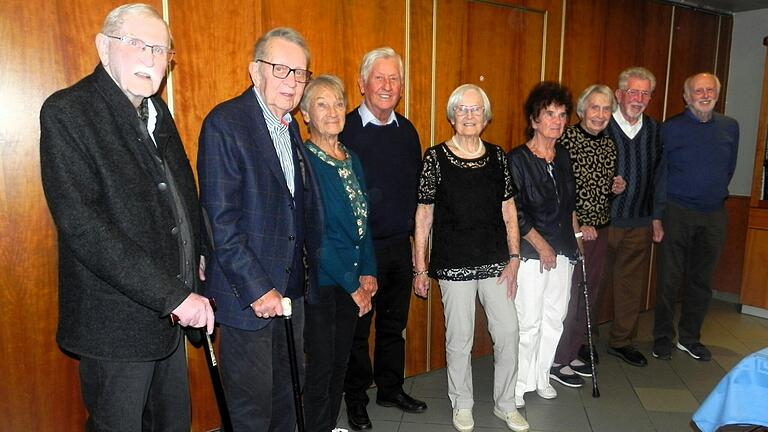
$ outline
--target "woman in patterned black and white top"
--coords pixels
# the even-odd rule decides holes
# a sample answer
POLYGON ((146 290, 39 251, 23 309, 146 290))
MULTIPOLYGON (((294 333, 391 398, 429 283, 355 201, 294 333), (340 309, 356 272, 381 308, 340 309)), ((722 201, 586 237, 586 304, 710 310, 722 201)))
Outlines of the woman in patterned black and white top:
MULTIPOLYGON (((615 176, 616 162, 616 147, 612 140, 603 132, 617 106, 610 87, 595 84, 585 89, 578 99, 576 110, 581 122, 567 127, 558 142, 569 151, 576 185, 576 214, 581 229, 591 311, 594 312, 607 249, 607 228, 610 222, 611 197, 624 190, 625 182, 620 176, 615 176)), ((562 335, 559 343, 550 377, 568 387, 580 387, 583 383, 582 377, 590 377, 592 373, 586 346, 580 351, 587 330, 584 303, 580 298, 581 269, 577 268, 573 276, 570 301, 562 335)))
POLYGON ((519 266, 519 239, 516 212, 513 196, 516 192, 502 149, 479 138, 491 118, 490 102, 484 91, 475 85, 465 84, 455 89, 448 101, 447 115, 456 132, 450 140, 426 150, 420 180, 414 242, 414 289, 417 295, 426 297, 430 283, 427 275, 438 280, 442 295, 446 328, 446 353, 450 399, 453 409, 453 426, 460 431, 471 431, 474 426, 472 410, 474 404, 472 382, 471 361, 475 316, 475 300, 478 296, 485 310, 494 344, 494 414, 505 421, 510 429, 521 431, 528 430, 528 423, 516 410, 514 396, 519 332, 514 299, 517 291, 517 270, 519 266), (427 267, 427 241, 431 231, 433 236, 430 261, 427 267))

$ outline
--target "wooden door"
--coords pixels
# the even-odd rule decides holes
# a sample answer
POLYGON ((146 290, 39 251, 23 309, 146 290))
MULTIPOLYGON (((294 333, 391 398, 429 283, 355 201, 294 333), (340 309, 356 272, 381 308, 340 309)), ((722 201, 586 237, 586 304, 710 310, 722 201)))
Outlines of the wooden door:
MULTIPOLYGON (((560 21, 558 17, 560 3, 535 2, 448 0, 436 3, 434 71, 433 129, 432 144, 436 145, 450 138, 454 132, 447 119, 446 107, 449 96, 457 86, 467 83, 478 85, 487 93, 491 103, 493 118, 481 137, 508 150, 523 143, 526 124, 523 112, 523 103, 532 86, 547 78, 557 80, 559 73, 557 58, 559 53, 560 21)), ((430 368, 445 366, 445 336, 444 321, 439 289, 434 283, 430 297, 430 318, 432 334, 430 340, 430 368)), ((478 303, 477 307, 473 356, 486 355, 492 351, 492 342, 487 331, 487 324, 482 307, 478 303)))

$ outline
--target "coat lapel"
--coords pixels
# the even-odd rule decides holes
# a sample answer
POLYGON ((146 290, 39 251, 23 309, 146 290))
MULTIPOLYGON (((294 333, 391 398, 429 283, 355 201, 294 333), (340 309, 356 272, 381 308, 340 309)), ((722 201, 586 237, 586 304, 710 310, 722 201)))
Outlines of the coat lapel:
MULTIPOLYGON (((247 123, 249 130, 250 141, 258 153, 256 157, 260 164, 266 164, 269 169, 284 189, 284 192, 290 196, 290 191, 286 182, 285 177, 270 134, 263 116, 263 112, 254 92, 255 90, 251 87, 241 95, 245 104, 245 112, 248 119, 247 123)), ((298 167, 296 167, 295 174, 300 175, 298 167)))
POLYGON ((155 159, 157 151, 147 134, 140 125, 140 120, 135 108, 117 86, 100 63, 94 73, 97 89, 110 109, 112 115, 121 132, 121 138, 119 144, 126 147, 146 173, 153 179, 159 179, 162 173, 155 159))

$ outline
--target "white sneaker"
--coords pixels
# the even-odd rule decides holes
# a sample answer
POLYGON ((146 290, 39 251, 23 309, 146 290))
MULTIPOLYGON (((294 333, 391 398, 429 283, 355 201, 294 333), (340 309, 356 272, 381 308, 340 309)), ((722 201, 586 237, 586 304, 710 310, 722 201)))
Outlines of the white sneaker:
POLYGON ((516 410, 514 410, 507 412, 502 412, 498 407, 494 407, 493 412, 495 416, 504 421, 505 421, 506 425, 510 430, 518 432, 524 432, 529 430, 529 425, 525 418, 516 410))
POLYGON ((464 432, 472 432, 474 428, 474 422, 472 413, 472 409, 453 409, 453 423, 454 427, 457 431, 464 432))
POLYGON ((541 398, 548 399, 553 399, 557 397, 557 392, 553 386, 549 384, 547 384, 547 386, 541 389, 537 388, 536 392, 541 398))
POLYGON ((525 405, 525 401, 523 397, 524 396, 515 396, 515 404, 517 408, 523 408, 525 405))

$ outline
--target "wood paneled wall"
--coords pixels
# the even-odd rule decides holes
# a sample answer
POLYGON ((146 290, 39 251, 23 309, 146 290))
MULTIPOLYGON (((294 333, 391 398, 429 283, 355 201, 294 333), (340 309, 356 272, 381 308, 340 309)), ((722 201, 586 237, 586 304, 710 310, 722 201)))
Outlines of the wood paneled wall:
MULTIPOLYGON (((715 70, 726 85, 731 18, 686 9, 651 0, 404 0, 385 2, 354 0, 305 1, 291 0, 232 0, 217 2, 198 0, 165 0, 177 54, 167 94, 193 166, 196 160, 198 136, 202 120, 214 105, 245 90, 250 85, 247 68, 255 38, 271 27, 283 25, 299 28, 311 47, 313 72, 338 74, 345 81, 351 108, 362 101, 356 84, 361 55, 373 48, 387 44, 402 54, 406 65, 406 91, 398 109, 415 123, 425 148, 450 136, 451 131, 444 114, 447 97, 458 84, 471 81, 486 88, 496 116, 483 137, 508 149, 523 142, 522 102, 529 88, 540 79, 561 80, 577 94, 590 83, 601 82, 614 87, 618 72, 629 65, 645 65, 660 79, 648 112, 658 119, 682 109, 681 88, 683 77, 704 69, 715 70)), ((0 65, 0 91, 4 103, 0 110, 0 248, 2 261, 0 335, 2 339, 0 372, 6 383, 0 395, 0 430, 81 430, 85 416, 78 385, 77 362, 58 350, 54 339, 57 314, 56 237, 40 186, 38 159, 38 113, 43 100, 55 90, 69 86, 91 71, 98 61, 92 41, 106 13, 121 2, 116 0, 6 0, 0 4, 0 47, 6 55, 0 65)), ((435 286, 428 302, 414 297, 407 332, 407 375, 411 375, 444 365, 444 329, 439 291, 435 286)), ((204 431, 219 425, 204 361, 199 350, 190 350, 189 358, 193 403, 193 430, 204 431)), ((492 349, 482 314, 478 314, 476 354, 486 354, 492 349)), ((160 10, 162 0, 149 0, 160 10)))

